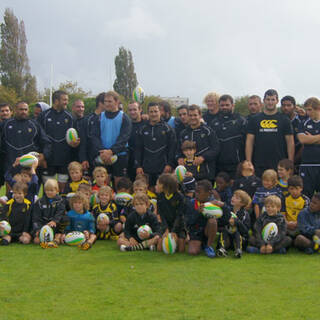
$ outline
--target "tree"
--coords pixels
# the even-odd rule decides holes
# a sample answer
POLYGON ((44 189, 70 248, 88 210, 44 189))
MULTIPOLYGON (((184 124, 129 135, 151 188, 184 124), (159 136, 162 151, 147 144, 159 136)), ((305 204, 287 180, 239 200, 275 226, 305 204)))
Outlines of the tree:
POLYGON ((18 98, 14 89, 11 89, 6 87, 2 85, 0 85, 0 102, 3 103, 7 103, 12 107, 18 102, 18 98))
POLYGON ((247 94, 246 96, 238 97, 235 98, 235 111, 239 113, 244 116, 248 115, 249 114, 248 107, 248 103, 249 97, 247 94))
POLYGON ((0 60, 0 79, 2 85, 8 88, 14 89, 19 99, 23 99, 30 102, 37 97, 36 81, 35 77, 30 74, 30 67, 26 49, 27 41, 25 32, 24 21, 19 22, 17 18, 13 13, 13 11, 7 8, 4 14, 4 23, 1 23, 0 27, 1 37, 0 60))
POLYGON ((133 89, 138 85, 136 73, 134 71, 134 65, 132 55, 130 51, 125 49, 124 47, 119 47, 119 53, 115 59, 115 64, 116 78, 113 87, 116 92, 125 97, 126 100, 129 100, 132 96, 133 89))

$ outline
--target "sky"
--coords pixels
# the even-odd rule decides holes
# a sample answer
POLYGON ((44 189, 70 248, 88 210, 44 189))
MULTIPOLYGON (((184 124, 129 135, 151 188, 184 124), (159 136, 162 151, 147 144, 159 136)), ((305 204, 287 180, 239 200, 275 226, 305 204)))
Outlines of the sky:
POLYGON ((320 5, 319 0, 241 0, 218 1, 214 0, 164 0, 160 1, 150 0, 89 0, 0 0, 0 19, 2 23, 5 8, 11 8, 18 19, 24 21, 28 41, 27 50, 32 74, 36 76, 39 90, 50 87, 50 66, 53 65, 53 86, 58 87, 59 83, 67 81, 76 81, 80 87, 94 95, 111 89, 115 78, 114 59, 121 45, 132 52, 138 81, 147 95, 158 95, 168 97, 180 96, 189 98, 189 102, 201 105, 205 95, 212 91, 237 97, 250 94, 257 94, 262 96, 267 89, 272 88, 276 89, 280 96, 293 95, 299 103, 303 103, 309 96, 319 96, 319 82, 320 68, 319 59, 320 43, 319 39, 320 23, 319 15, 320 5))

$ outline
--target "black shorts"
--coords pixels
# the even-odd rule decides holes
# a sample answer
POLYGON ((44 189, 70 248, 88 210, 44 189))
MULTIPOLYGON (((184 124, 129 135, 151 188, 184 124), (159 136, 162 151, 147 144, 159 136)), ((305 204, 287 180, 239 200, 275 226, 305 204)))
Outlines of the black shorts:
POLYGON ((147 176, 148 174, 149 180, 149 186, 155 186, 158 179, 161 174, 162 173, 157 174, 151 173, 147 173, 146 171, 147 176))
POLYGON ((54 176, 56 174, 67 174, 68 176, 68 172, 67 165, 65 166, 49 166, 46 168, 42 169, 42 175, 49 176, 54 176))
POLYGON ((192 228, 189 232, 190 241, 199 241, 204 242, 206 239, 205 233, 205 229, 201 227, 199 228, 192 228))
POLYGON ((126 152, 126 155, 124 155, 118 156, 118 159, 113 165, 107 166, 106 167, 108 174, 112 174, 113 177, 126 177, 128 173, 128 155, 126 152))

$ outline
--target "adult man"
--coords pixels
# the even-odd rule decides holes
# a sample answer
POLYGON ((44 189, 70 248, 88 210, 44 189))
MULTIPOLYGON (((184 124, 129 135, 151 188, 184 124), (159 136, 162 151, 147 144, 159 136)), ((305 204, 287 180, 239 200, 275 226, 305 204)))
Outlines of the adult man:
POLYGON ((163 120, 169 124, 172 128, 175 128, 175 117, 173 116, 172 115, 171 107, 169 103, 166 101, 160 101, 159 104, 160 112, 162 120, 163 120))
POLYGON ((0 104, 0 122, 10 118, 12 117, 12 110, 9 104, 5 103, 1 103, 3 104, 0 104))
POLYGON ((193 163, 195 166, 204 165, 208 165, 208 179, 212 181, 215 177, 215 165, 216 159, 219 153, 220 148, 218 139, 215 132, 211 128, 205 124, 201 123, 201 110, 199 106, 195 105, 191 105, 188 110, 189 124, 187 128, 181 132, 180 137, 178 142, 177 155, 178 165, 184 165, 184 157, 182 153, 181 146, 183 142, 187 140, 196 142, 196 151, 195 158, 193 163))
POLYGON ((249 113, 247 117, 247 121, 249 121, 253 116, 262 111, 263 105, 261 99, 258 95, 251 95, 248 100, 248 107, 249 113))
POLYGON ((79 135, 80 139, 80 145, 76 148, 73 151, 73 160, 76 161, 80 161, 80 154, 79 156, 81 143, 86 139, 83 122, 84 120, 84 116, 85 106, 83 101, 84 100, 78 99, 73 102, 71 109, 71 111, 73 118, 74 127, 77 131, 79 135))
POLYGON ((297 137, 304 146, 302 153, 302 156, 300 168, 300 174, 303 179, 304 185, 304 194, 311 198, 316 190, 316 192, 320 192, 320 101, 316 98, 308 98, 304 104, 304 108, 311 108, 309 114, 310 118, 305 121, 300 123, 297 137))
POLYGON ((220 152, 217 159, 217 173, 223 171, 228 173, 233 180, 235 178, 237 167, 240 162, 244 160, 246 120, 239 114, 234 112, 234 103, 233 98, 229 95, 222 95, 219 99, 219 115, 217 119, 213 120, 210 126, 216 132, 220 145, 220 152))
POLYGON ((170 173, 175 165, 175 161, 176 139, 174 131, 165 121, 161 120, 160 111, 158 103, 150 102, 148 108, 149 121, 141 127, 137 137, 135 150, 134 151, 136 174, 140 174, 147 173, 149 176, 149 182, 150 186, 154 186, 158 177, 161 173, 170 173))
POLYGON ((247 133, 245 155, 246 153, 246 160, 253 162, 257 176, 261 176, 264 170, 269 169, 277 169, 278 162, 282 159, 287 158, 293 161, 294 157, 294 143, 292 126, 289 119, 284 115, 279 113, 276 106, 278 102, 278 94, 276 90, 270 89, 266 91, 264 98, 264 108, 263 112, 257 114, 250 119, 247 128, 247 133))
POLYGON ((68 102, 68 96, 66 92, 59 90, 54 92, 52 96, 53 107, 43 112, 38 116, 37 121, 40 123, 51 142, 53 151, 47 161, 48 168, 43 171, 43 179, 54 178, 57 173, 58 175, 58 180, 60 191, 62 194, 68 179, 67 165, 72 161, 73 152, 73 148, 76 148, 80 144, 80 139, 72 145, 72 147, 67 144, 65 137, 67 129, 74 127, 73 118, 70 112, 66 110, 68 102))
POLYGON ((214 92, 209 92, 205 97, 203 102, 207 105, 207 109, 208 109, 203 115, 203 119, 207 124, 208 125, 215 119, 217 118, 219 111, 219 106, 218 99, 219 101, 219 96, 218 94, 214 92))
POLYGON ((105 94, 104 100, 105 106, 105 111, 101 113, 99 118, 94 121, 93 128, 92 141, 95 152, 94 153, 95 157, 99 155, 107 167, 108 172, 112 173, 116 185, 120 178, 127 175, 128 155, 127 144, 130 136, 132 125, 128 116, 121 110, 119 110, 120 96, 114 91, 110 91, 105 94), (117 155, 117 160, 113 165, 111 158, 113 155, 117 155))
POLYGON ((179 139, 180 134, 188 125, 188 105, 182 105, 177 108, 178 116, 179 117, 175 118, 175 131, 177 139, 179 139))
POLYGON ((141 107, 137 102, 133 101, 128 106, 128 113, 130 118, 132 122, 132 128, 130 138, 128 142, 129 154, 128 168, 128 172, 129 178, 133 181, 135 178, 136 174, 136 170, 134 166, 134 151, 136 147, 139 132, 143 125, 147 123, 147 122, 142 119, 142 111, 141 107))
POLYGON ((50 107, 47 103, 43 102, 40 102, 36 103, 36 104, 33 109, 33 115, 35 119, 38 118, 39 114, 44 111, 48 110, 50 107))
POLYGON ((51 153, 51 143, 44 131, 39 124, 29 119, 29 105, 25 102, 21 101, 16 104, 15 109, 14 117, 2 122, 1 130, 2 132, 1 136, 2 142, 2 152, 4 156, 4 165, 5 171, 10 169, 18 157, 30 152, 33 151, 40 153, 39 157, 40 163, 43 163, 44 159, 49 157, 51 153))

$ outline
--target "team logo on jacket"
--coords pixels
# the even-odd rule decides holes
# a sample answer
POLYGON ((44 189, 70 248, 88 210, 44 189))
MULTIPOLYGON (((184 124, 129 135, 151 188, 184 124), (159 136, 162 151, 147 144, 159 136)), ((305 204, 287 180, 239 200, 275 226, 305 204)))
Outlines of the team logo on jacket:
POLYGON ((31 133, 32 132, 32 128, 28 128, 28 132, 31 133))
POLYGON ((273 119, 274 120, 262 120, 260 123, 260 132, 277 132, 278 130, 277 120, 273 119))
POLYGON ((166 134, 166 131, 163 131, 161 132, 163 136, 164 135, 166 134))
POLYGON ((202 135, 201 133, 201 138, 204 138, 205 136, 204 132, 202 135))
POLYGON ((65 120, 65 123, 67 123, 69 122, 69 119, 65 118, 64 122, 65 120))

